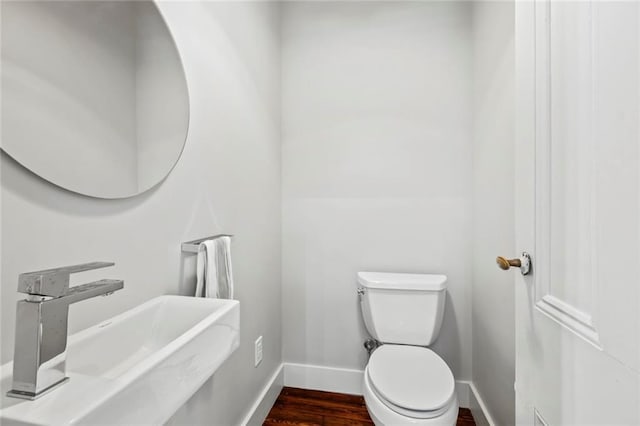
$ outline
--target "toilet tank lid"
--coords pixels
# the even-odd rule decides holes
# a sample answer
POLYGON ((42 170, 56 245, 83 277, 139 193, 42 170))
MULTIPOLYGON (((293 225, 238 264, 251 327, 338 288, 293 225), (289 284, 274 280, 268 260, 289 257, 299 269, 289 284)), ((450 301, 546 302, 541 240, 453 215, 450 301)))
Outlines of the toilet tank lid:
POLYGON ((392 289, 434 291, 440 291, 446 288, 447 276, 438 274, 422 274, 400 273, 372 272, 358 272, 358 284, 366 288, 385 289, 392 289))

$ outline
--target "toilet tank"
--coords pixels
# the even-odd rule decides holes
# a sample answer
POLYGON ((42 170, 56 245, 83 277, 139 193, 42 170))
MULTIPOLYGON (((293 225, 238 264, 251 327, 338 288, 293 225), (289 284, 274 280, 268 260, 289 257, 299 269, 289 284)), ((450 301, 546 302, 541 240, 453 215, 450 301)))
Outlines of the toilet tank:
POLYGON ((357 277, 361 308, 366 328, 373 338, 383 343, 402 344, 421 346, 430 346, 438 336, 442 323, 445 305, 447 276, 443 275, 367 272, 359 272, 357 277))

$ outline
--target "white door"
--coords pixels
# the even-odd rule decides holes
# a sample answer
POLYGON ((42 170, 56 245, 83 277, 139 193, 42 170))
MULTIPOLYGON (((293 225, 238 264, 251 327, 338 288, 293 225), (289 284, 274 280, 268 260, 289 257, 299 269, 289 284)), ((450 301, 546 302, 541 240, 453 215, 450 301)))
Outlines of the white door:
POLYGON ((640 19, 640 3, 636 1, 619 2, 601 1, 517 1, 516 12, 517 134, 516 139, 516 247, 531 254, 534 269, 527 277, 516 272, 516 414, 518 424, 579 425, 640 425, 640 19))

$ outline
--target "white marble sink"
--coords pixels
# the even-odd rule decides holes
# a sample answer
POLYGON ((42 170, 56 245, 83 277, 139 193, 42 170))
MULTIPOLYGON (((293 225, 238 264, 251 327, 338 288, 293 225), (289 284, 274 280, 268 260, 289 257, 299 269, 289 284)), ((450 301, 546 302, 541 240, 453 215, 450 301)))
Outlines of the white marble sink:
POLYGON ((209 299, 178 296, 160 296, 102 323, 72 335, 68 341, 66 370, 70 381, 37 400, 31 401, 7 397, 6 393, 11 387, 12 363, 2 365, 0 374, 2 399, 0 411, 0 422, 3 426, 20 425, 158 425, 167 421, 220 366, 239 345, 239 302, 232 300, 209 299))

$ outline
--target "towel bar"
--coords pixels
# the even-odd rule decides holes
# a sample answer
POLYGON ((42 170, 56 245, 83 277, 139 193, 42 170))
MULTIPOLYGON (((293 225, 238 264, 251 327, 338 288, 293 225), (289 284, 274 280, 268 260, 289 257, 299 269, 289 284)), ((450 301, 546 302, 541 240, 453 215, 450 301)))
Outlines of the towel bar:
POLYGON ((211 236, 202 238, 182 243, 181 248, 182 252, 189 253, 197 253, 198 251, 199 244, 205 241, 214 239, 222 237, 233 237, 233 234, 219 234, 211 236))

